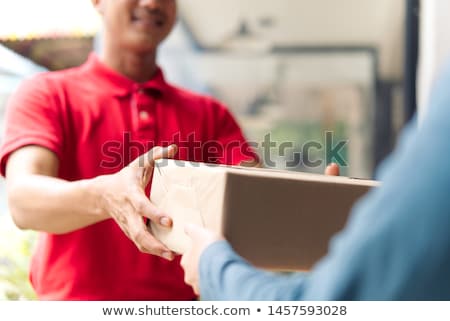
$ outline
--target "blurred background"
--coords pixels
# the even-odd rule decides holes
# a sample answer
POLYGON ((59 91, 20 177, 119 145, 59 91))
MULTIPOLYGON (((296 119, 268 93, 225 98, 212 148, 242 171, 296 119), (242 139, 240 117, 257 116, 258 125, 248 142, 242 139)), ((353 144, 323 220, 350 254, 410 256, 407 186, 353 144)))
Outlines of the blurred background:
MULTIPOLYGON (((438 61, 436 52, 422 52, 418 40, 420 34, 433 34, 423 44, 433 48, 438 42, 435 30, 443 1, 423 1, 419 12, 419 0, 214 0, 179 0, 179 20, 176 28, 159 51, 159 62, 168 80, 177 85, 217 97, 229 106, 250 140, 261 143, 267 133, 276 142, 292 142, 294 147, 283 156, 276 150, 272 150, 273 167, 283 167, 306 142, 315 141, 325 144, 325 132, 333 132, 333 142, 348 141, 341 154, 348 166, 343 167, 343 175, 365 178, 375 177, 374 169, 393 149, 400 130, 413 116, 417 108, 416 97, 417 66, 420 57, 422 72, 420 98, 424 103, 438 61)), ((101 23, 89 0, 16 0, 0 2, 0 114, 2 118, 7 100, 21 80, 38 72, 63 69, 79 65, 84 62, 91 51, 101 51, 102 38, 101 23)), ((27 281, 28 258, 36 235, 15 230, 8 216, 4 186, 1 180, 0 187, 0 298, 20 299, 34 297, 27 281)), ((309 168, 300 163, 289 170, 323 172, 323 167, 309 168)), ((309 155, 309 159, 326 159, 324 148, 309 155)))

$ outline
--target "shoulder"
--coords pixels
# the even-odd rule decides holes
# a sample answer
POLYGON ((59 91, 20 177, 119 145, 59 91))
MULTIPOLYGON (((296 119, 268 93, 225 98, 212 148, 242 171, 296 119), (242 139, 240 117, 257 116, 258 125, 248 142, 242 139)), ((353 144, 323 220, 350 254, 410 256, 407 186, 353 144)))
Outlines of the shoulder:
POLYGON ((37 74, 23 80, 17 91, 20 92, 38 92, 50 94, 56 92, 60 89, 67 87, 69 80, 75 77, 81 77, 81 71, 80 67, 79 67, 58 71, 50 71, 37 74))
POLYGON ((59 110, 63 104, 69 92, 79 92, 76 83, 71 80, 75 77, 80 77, 80 72, 78 67, 61 71, 53 71, 40 73, 24 79, 8 100, 7 106, 6 107, 7 111, 18 110, 23 110, 29 113, 32 110, 36 110, 49 112, 51 110, 59 110))

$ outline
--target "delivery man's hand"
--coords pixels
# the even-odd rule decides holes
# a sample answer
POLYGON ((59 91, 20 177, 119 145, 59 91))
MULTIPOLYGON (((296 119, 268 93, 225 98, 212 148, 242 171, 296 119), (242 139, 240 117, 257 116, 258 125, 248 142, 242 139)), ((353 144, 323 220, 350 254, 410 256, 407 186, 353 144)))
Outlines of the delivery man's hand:
POLYGON ((177 149, 176 145, 172 145, 166 148, 156 147, 147 153, 142 155, 136 159, 129 165, 116 174, 99 177, 102 197, 100 207, 113 218, 122 230, 141 252, 157 255, 169 260, 174 259, 174 253, 157 240, 151 233, 145 223, 143 218, 147 218, 157 224, 167 227, 172 227, 172 221, 170 217, 156 208, 145 194, 145 189, 149 183, 153 173, 155 160, 163 158, 171 158, 177 153, 177 149))
POLYGON ((191 224, 187 224, 185 227, 185 233, 190 237, 192 242, 191 246, 187 252, 182 256, 181 265, 185 272, 185 282, 193 287, 195 293, 198 295, 200 294, 199 283, 199 262, 201 255, 206 248, 213 243, 222 239, 223 238, 215 234, 211 231, 197 225, 191 224))

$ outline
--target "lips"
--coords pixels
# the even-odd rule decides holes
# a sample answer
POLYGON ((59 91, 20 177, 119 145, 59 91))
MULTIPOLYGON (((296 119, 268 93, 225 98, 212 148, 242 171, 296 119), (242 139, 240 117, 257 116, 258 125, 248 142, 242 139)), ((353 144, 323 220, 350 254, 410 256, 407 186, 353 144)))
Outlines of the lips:
POLYGON ((136 10, 132 15, 132 20, 133 24, 140 26, 144 28, 159 28, 163 27, 166 23, 167 19, 166 15, 160 10, 146 10, 142 9, 140 10, 136 10))

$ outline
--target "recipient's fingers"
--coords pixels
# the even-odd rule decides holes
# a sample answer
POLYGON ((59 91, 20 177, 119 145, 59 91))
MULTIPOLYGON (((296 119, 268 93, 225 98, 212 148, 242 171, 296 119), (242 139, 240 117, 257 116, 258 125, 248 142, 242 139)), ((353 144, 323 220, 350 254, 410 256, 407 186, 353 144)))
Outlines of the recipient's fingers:
POLYGON ((185 233, 192 239, 195 240, 202 238, 204 235, 205 237, 206 232, 203 228, 195 224, 189 224, 191 223, 187 224, 186 224, 184 228, 185 233))
POLYGON ((333 164, 328 165, 325 171, 325 175, 334 176, 339 176, 340 174, 340 167, 335 163, 331 163, 333 164))
POLYGON ((192 286, 195 293, 195 294, 199 295, 198 280, 198 262, 195 262, 195 257, 191 249, 186 252, 182 257, 180 263, 185 272, 185 276, 184 279, 185 283, 190 285, 192 286))
POLYGON ((222 236, 218 235, 212 231, 201 226, 194 224, 186 224, 184 228, 186 234, 192 239, 193 243, 193 247, 199 247, 200 251, 201 251, 205 248, 210 244, 223 238, 222 236))

